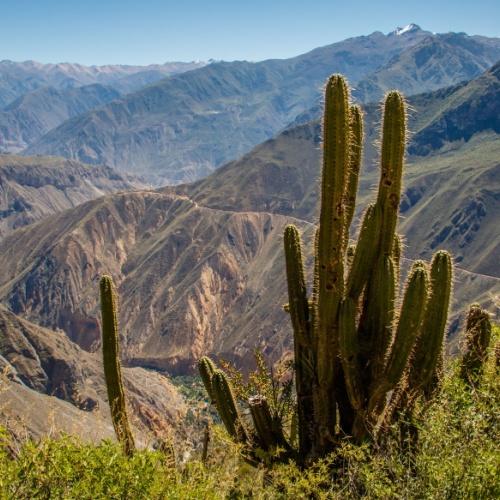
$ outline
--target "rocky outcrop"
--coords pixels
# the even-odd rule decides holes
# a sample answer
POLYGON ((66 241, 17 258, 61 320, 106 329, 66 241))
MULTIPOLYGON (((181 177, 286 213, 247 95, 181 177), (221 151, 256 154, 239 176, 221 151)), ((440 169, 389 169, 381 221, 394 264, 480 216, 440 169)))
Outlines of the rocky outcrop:
POLYGON ((281 307, 285 300, 282 261, 281 236, 287 218, 262 212, 237 213, 201 207, 184 197, 149 191, 139 191, 108 196, 85 204, 14 233, 0 244, 0 266, 7 271, 1 277, 0 294, 14 312, 53 329, 60 329, 86 350, 93 351, 99 346, 98 309, 98 279, 104 273, 112 274, 118 286, 121 299, 121 325, 124 338, 124 352, 129 364, 169 370, 173 373, 186 373, 200 355, 207 352, 225 352, 240 356, 249 355, 258 338, 263 341, 273 338, 266 349, 277 357, 288 340, 288 321, 281 307))

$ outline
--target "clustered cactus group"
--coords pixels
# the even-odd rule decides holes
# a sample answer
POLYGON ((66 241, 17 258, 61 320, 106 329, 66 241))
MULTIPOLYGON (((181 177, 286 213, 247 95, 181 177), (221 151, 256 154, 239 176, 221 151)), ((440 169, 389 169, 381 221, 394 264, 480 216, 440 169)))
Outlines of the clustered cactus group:
MULTIPOLYGON (((289 301, 286 307, 293 327, 296 406, 295 420, 299 445, 295 450, 285 435, 282 422, 270 409, 264 396, 256 394, 247 401, 253 425, 252 431, 242 415, 229 377, 206 356, 198 361, 199 371, 207 392, 230 436, 246 448, 249 461, 258 459, 257 449, 274 452, 276 458, 293 457, 302 465, 329 453, 345 438, 356 441, 376 440, 390 421, 412 406, 419 396, 429 396, 438 385, 443 362, 443 346, 452 285, 452 261, 447 251, 437 251, 429 264, 419 260, 413 263, 400 294, 401 239, 396 231, 402 183, 406 137, 406 103, 398 91, 389 92, 385 98, 381 143, 381 172, 376 201, 368 206, 362 217, 356 245, 349 244, 350 227, 354 217, 357 186, 362 157, 363 121, 361 109, 351 103, 348 85, 341 75, 332 75, 326 84, 323 126, 323 160, 319 222, 315 237, 312 293, 308 295, 299 230, 293 225, 288 225, 283 233, 289 301)), ((114 426, 126 452, 131 454, 134 444, 127 418, 118 357, 115 299, 111 279, 105 276, 101 281, 104 365, 114 426)), ((491 331, 488 314, 476 305, 472 305, 467 319, 466 352, 462 360, 461 375, 468 384, 476 383, 485 357, 491 331)))

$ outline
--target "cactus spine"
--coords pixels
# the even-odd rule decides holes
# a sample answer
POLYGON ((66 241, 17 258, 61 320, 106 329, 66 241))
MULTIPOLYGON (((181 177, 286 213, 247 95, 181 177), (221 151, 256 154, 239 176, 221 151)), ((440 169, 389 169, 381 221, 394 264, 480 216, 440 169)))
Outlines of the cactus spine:
POLYGON ((121 444, 125 454, 129 456, 133 454, 135 446, 127 415, 126 402, 122 379, 119 355, 118 310, 117 300, 113 282, 111 277, 104 275, 100 281, 100 294, 102 321, 102 346, 104 370, 106 384, 112 420, 116 435, 118 440, 121 444))

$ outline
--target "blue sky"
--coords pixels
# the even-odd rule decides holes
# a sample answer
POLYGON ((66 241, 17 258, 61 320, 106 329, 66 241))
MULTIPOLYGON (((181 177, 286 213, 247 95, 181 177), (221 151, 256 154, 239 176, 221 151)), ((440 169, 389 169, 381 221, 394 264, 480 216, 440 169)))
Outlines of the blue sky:
POLYGON ((413 22, 428 30, 436 32, 460 31, 491 36, 500 36, 500 0, 456 0, 376 1, 364 0, 339 2, 335 0, 324 1, 240 0, 182 0, 178 1, 160 0, 0 0, 0 59, 24 60, 32 59, 44 62, 78 62, 84 64, 144 64, 178 60, 237 59, 258 60, 275 57, 289 57, 352 36, 371 33, 376 30, 387 32, 399 26, 413 22))

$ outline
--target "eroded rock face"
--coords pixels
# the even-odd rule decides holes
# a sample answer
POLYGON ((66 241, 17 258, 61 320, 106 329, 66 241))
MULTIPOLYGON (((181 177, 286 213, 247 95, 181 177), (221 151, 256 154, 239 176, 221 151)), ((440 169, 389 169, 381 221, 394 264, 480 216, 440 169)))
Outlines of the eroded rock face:
MULTIPOLYGON (((41 395, 54 396, 59 400, 65 401, 82 411, 95 414, 95 421, 103 423, 103 429, 109 427, 110 419, 103 371, 100 353, 92 354, 84 351, 68 339, 63 331, 57 332, 43 328, 20 318, 0 305, 0 365, 7 378, 15 384, 19 384, 31 399, 36 399, 36 395, 30 396, 29 388, 41 395)), ((138 368, 124 368, 125 384, 132 412, 132 419, 139 434, 163 435, 176 426, 186 412, 184 401, 168 378, 157 373, 138 368)), ((78 411, 70 410, 70 415, 78 415, 78 411)), ((33 410, 26 413, 27 418, 37 410, 33 410)), ((49 411, 41 405, 40 412, 49 411)))
POLYGON ((98 282, 102 274, 111 273, 119 289, 123 351, 129 364, 168 370, 172 373, 185 373, 192 369, 196 359, 208 352, 227 353, 234 357, 246 357, 256 345, 272 338, 268 351, 276 357, 282 353, 282 342, 288 342, 288 319, 280 307, 285 301, 281 239, 286 217, 260 212, 237 213, 202 207, 182 196, 146 191, 104 197, 48 219, 28 229, 15 232, 0 245, 0 265, 9 270, 1 276, 1 295, 14 312, 53 329, 61 329, 85 350, 94 351, 99 345, 98 282))

